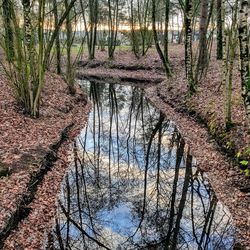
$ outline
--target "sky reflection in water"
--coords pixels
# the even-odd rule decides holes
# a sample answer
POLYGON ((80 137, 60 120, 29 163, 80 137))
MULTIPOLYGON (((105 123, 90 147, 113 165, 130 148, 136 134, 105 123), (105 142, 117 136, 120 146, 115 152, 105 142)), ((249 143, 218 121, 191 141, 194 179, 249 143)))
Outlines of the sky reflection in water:
POLYGON ((174 124, 166 118, 144 98, 142 90, 129 86, 90 83, 82 80, 81 85, 88 91, 93 107, 87 127, 82 131, 72 151, 72 167, 69 171, 62 186, 56 223, 53 232, 53 246, 57 249, 219 249, 232 249, 235 230, 228 210, 218 201, 207 180, 195 167, 195 161, 189 153, 189 150, 174 124))

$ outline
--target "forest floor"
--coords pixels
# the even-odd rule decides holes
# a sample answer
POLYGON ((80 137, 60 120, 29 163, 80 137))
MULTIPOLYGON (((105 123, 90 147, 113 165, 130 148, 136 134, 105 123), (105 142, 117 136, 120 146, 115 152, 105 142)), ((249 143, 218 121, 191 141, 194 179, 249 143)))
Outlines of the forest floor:
POLYGON ((41 103, 40 116, 37 120, 24 115, 21 108, 17 105, 7 80, 1 71, 0 78, 0 130, 1 134, 0 145, 0 170, 1 174, 0 181, 0 249, 40 249, 36 244, 37 234, 44 237, 45 231, 52 219, 55 211, 57 196, 63 176, 68 165, 66 152, 70 146, 72 141, 80 132, 80 130, 85 124, 90 107, 80 89, 75 96, 70 96, 67 92, 67 86, 63 80, 54 74, 50 74, 46 75, 46 81, 41 103), (26 231, 21 231, 25 224, 26 231), (16 228, 18 221, 22 222, 16 228), (41 199, 39 204, 36 199, 41 199), (34 198, 35 202, 31 203, 34 198), (28 219, 22 220, 27 217, 28 215, 28 219), (31 219, 33 215, 33 222, 31 219))
MULTIPOLYGON (((193 156, 197 159, 198 167, 206 172, 218 197, 230 210, 237 228, 237 243, 244 249, 250 249, 250 194, 243 189, 250 188, 250 180, 243 175, 233 160, 235 152, 242 151, 250 146, 250 136, 247 132, 247 126, 240 94, 240 81, 237 66, 234 73, 233 104, 233 120, 235 124, 230 132, 224 132, 224 115, 223 86, 219 88, 221 81, 220 64, 212 57, 208 74, 199 86, 197 93, 192 98, 188 98, 185 76, 185 67, 183 46, 174 45, 170 49, 170 58, 173 75, 171 79, 166 79, 157 53, 152 50, 144 57, 137 60, 130 51, 117 51, 115 61, 107 60, 107 52, 97 52, 96 60, 90 62, 86 59, 80 62, 77 73, 78 77, 103 82, 117 82, 139 83, 145 87, 145 92, 152 102, 164 112, 171 120, 175 121, 180 131, 191 148, 193 156)), ((60 184, 66 170, 69 165, 68 154, 71 144, 70 143, 83 127, 90 109, 90 104, 84 101, 84 97, 79 94, 75 97, 67 96, 65 83, 57 75, 49 74, 46 79, 45 89, 42 100, 41 115, 39 119, 35 120, 25 116, 15 102, 5 78, 0 74, 0 114, 1 120, 0 129, 1 133, 0 148, 0 166, 7 168, 10 173, 0 179, 0 239, 7 238, 4 243, 4 249, 44 249, 43 240, 51 226, 56 209, 56 202, 60 188, 60 184), (9 229, 16 218, 27 217, 8 235, 9 229), (37 179, 42 179, 41 175, 45 175, 42 182, 37 186, 37 179), (61 135, 65 131, 68 139, 64 141, 61 135), (54 160, 52 172, 50 163, 54 160), (41 162, 44 157, 49 161, 41 162), (58 146, 58 141, 61 147, 51 146, 53 144, 58 146)))
MULTIPOLYGON (((240 170, 235 154, 239 152, 243 153, 249 151, 250 145, 250 134, 248 133, 247 124, 244 107, 241 96, 240 76, 239 67, 236 61, 233 76, 232 111, 233 128, 229 131, 225 131, 224 112, 224 89, 221 83, 222 75, 221 62, 217 61, 213 52, 208 71, 205 78, 200 82, 196 94, 190 98, 187 92, 185 72, 184 50, 182 45, 172 45, 170 48, 170 62, 172 70, 172 77, 167 80, 157 53, 153 50, 150 50, 147 55, 138 59, 129 51, 117 51, 114 60, 107 60, 107 52, 98 51, 95 60, 91 61, 84 59, 80 62, 77 74, 79 78, 85 78, 96 81, 105 82, 126 82, 143 83, 146 94, 153 103, 165 113, 168 118, 176 122, 177 126, 187 142, 191 147, 193 155, 197 160, 198 168, 206 172, 216 193, 218 198, 230 209, 234 222, 237 227, 237 245, 243 247, 239 249, 250 249, 250 178, 245 176, 240 170)), ((244 160, 249 160, 249 155, 246 154, 244 160)))

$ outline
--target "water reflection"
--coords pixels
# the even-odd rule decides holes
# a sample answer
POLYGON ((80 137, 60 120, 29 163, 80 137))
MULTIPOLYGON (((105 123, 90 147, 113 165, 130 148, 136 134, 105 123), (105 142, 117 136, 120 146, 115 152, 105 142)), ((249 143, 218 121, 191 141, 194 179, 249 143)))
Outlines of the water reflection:
POLYGON ((144 98, 141 90, 129 86, 88 83, 83 85, 88 89, 90 98, 93 103, 93 108, 87 127, 82 132, 72 149, 72 167, 66 177, 62 187, 55 227, 49 238, 48 247, 54 249, 232 249, 234 238, 234 228, 228 211, 217 199, 203 174, 198 172, 194 165, 194 161, 183 139, 172 122, 168 120, 144 98))

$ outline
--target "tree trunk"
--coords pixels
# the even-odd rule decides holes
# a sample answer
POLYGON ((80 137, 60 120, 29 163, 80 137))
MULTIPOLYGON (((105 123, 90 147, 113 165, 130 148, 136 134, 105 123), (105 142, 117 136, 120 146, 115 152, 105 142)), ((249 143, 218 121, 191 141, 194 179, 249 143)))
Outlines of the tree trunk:
MULTIPOLYGON (((55 44, 56 42, 56 62, 57 74, 61 74, 61 53, 60 44, 60 40, 59 31, 58 34, 57 33, 55 44)), ((53 6, 54 22, 54 23, 55 28, 58 24, 58 14, 57 1, 55 0, 53 0, 53 6)))
POLYGON ((168 37, 169 15, 170 5, 170 1, 168 0, 166 0, 165 7, 165 21, 164 38, 164 57, 165 57, 167 61, 169 61, 168 56, 168 37))
MULTIPOLYGON (((34 97, 34 101, 32 109, 33 113, 32 112, 33 117, 37 117, 39 116, 40 102, 40 98, 44 83, 44 79, 45 69, 43 62, 44 58, 44 27, 45 7, 45 0, 40 0, 38 10, 39 8, 38 15, 38 63, 37 67, 38 75, 38 80, 35 74, 34 78, 37 83, 32 82, 37 86, 35 86, 34 97)), ((34 48, 35 51, 35 45, 33 48, 34 48)), ((35 61, 36 60, 32 61, 35 62, 35 61)))
POLYGON ((191 95, 196 91, 194 79, 193 75, 192 56, 192 11, 193 13, 192 8, 193 8, 192 4, 192 0, 186 0, 185 5, 185 14, 184 12, 185 18, 185 57, 186 73, 188 84, 189 95, 191 95))
POLYGON ((119 0, 112 1, 113 5, 111 5, 111 0, 108 0, 108 25, 109 29, 108 34, 109 34, 108 39, 108 53, 109 59, 113 59, 116 46, 117 37, 118 25, 118 16, 119 4, 119 0), (114 8, 114 10, 111 9, 114 8))
POLYGON ((234 6, 232 14, 233 15, 231 28, 228 32, 228 37, 226 40, 226 35, 224 31, 224 35, 226 41, 227 39, 227 45, 224 50, 225 55, 223 55, 223 60, 224 72, 223 76, 226 78, 224 80, 225 84, 224 89, 225 87, 225 119, 226 129, 229 131, 233 124, 232 121, 232 80, 234 64, 235 56, 237 45, 237 20, 238 4, 238 0, 236 0, 234 6))
POLYGON ((166 73, 169 78, 171 75, 171 73, 168 61, 166 60, 159 44, 159 40, 157 35, 156 24, 156 0, 153 0, 152 3, 152 27, 153 33, 156 49, 159 55, 164 67, 166 73))
POLYGON ((89 0, 89 16, 90 20, 89 43, 89 51, 90 51, 89 55, 89 59, 91 60, 95 58, 95 50, 97 34, 97 30, 98 14, 98 0, 89 0))
POLYGON ((3 20, 5 31, 5 47, 7 58, 7 59, 9 62, 13 61, 13 60, 15 56, 14 46, 13 29, 11 24, 12 14, 13 8, 11 0, 3 0, 3 6, 2 4, 3 12, 3 20))
MULTIPOLYGON (((66 73, 66 79, 69 91, 69 93, 73 95, 75 94, 74 79, 74 74, 73 65, 71 59, 71 49, 73 36, 72 35, 71 15, 71 12, 70 11, 66 18, 66 32, 67 36, 66 45, 67 54, 66 73)), ((69 4, 68 5, 68 0, 64 0, 65 9, 67 9, 69 4)))
POLYGON ((71 0, 70 4, 68 4, 68 8, 66 9, 58 22, 58 25, 56 26, 46 47, 44 58, 44 67, 47 68, 49 64, 49 62, 50 54, 54 44, 54 42, 56 38, 63 23, 74 5, 76 1, 77 0, 71 0))
POLYGON ((200 19, 199 38, 199 51, 197 63, 196 68, 195 77, 195 81, 197 85, 198 78, 199 78, 206 66, 208 61, 208 56, 207 41, 207 37, 208 17, 208 0, 201 0, 201 15, 200 19))
POLYGON ((134 4, 133 0, 130 0, 130 18, 131 37, 132 50, 134 54, 137 57, 135 58, 139 58, 139 52, 137 39, 135 30, 134 26, 135 20, 134 13, 133 8, 134 10, 134 4))
POLYGON ((31 113, 33 113, 32 109, 33 105, 34 96, 33 91, 34 91, 33 84, 31 79, 31 75, 35 75, 33 73, 33 67, 34 65, 32 64, 33 60, 34 54, 32 43, 32 34, 31 15, 31 11, 30 0, 23 0, 22 3, 23 7, 24 23, 24 45, 28 54, 26 64, 27 77, 29 96, 29 102, 30 102, 29 106, 29 110, 26 110, 26 112, 31 113))
POLYGON ((222 60, 223 56, 223 35, 222 28, 223 24, 222 15, 222 11, 225 11, 222 8, 222 0, 217 0, 217 58, 218 60, 222 60))
POLYGON ((249 4, 249 0, 241 0, 240 6, 239 17, 240 21, 239 26, 239 32, 240 50, 241 72, 241 76, 242 96, 244 101, 246 112, 248 122, 249 132, 250 130, 250 77, 249 56, 249 27, 248 20, 249 4))

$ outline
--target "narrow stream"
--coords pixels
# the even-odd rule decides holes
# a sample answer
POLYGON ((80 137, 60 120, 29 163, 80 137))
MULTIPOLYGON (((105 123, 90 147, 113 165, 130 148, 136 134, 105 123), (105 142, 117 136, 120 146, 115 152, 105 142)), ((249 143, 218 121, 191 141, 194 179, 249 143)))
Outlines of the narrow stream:
POLYGON ((86 128, 80 134, 72 150, 72 165, 62 185, 56 222, 50 237, 50 244, 56 249, 210 249, 232 249, 235 231, 230 214, 227 209, 216 197, 206 177, 196 169, 195 162, 174 123, 170 121, 143 96, 143 90, 129 85, 99 84, 93 82, 81 81, 82 87, 88 92, 93 105, 86 128))

